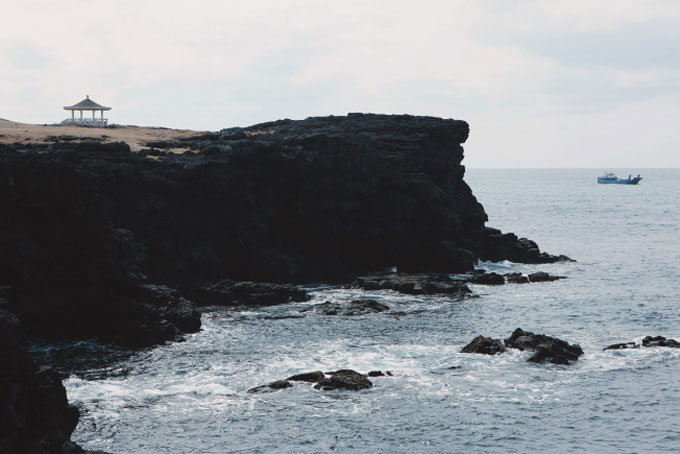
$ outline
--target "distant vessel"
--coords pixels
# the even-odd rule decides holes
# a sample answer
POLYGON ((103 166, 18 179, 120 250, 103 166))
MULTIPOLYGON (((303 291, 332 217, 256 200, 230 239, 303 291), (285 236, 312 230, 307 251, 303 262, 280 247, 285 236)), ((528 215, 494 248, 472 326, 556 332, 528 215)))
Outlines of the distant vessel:
POLYGON ((636 177, 632 178, 632 174, 626 179, 617 178, 615 174, 611 172, 605 172, 604 176, 598 177, 597 182, 601 184, 623 184, 636 185, 643 178, 638 174, 636 177))

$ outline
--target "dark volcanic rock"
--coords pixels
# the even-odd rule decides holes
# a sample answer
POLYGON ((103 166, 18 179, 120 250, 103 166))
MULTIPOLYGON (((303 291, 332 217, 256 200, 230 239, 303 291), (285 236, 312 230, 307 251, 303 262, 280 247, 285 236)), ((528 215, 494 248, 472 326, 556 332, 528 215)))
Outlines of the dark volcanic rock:
POLYGON ((278 380, 267 385, 263 385, 252 388, 247 391, 249 393, 263 393, 272 392, 283 389, 292 387, 293 386, 289 381, 285 380, 278 380))
POLYGON ((163 318, 175 325, 181 332, 190 333, 199 331, 201 326, 200 313, 194 304, 181 296, 177 290, 162 285, 146 284, 139 287, 144 299, 149 301, 155 306, 160 308, 159 312, 163 318))
POLYGON ((653 337, 651 336, 646 336, 642 341, 642 347, 661 347, 680 348, 680 344, 677 340, 664 338, 666 337, 658 336, 653 337))
POLYGON ((79 447, 69 440, 79 418, 79 412, 77 408, 68 404, 66 392, 57 373, 49 367, 36 365, 26 348, 26 343, 21 326, 16 316, 4 310, 0 310, 0 453, 30 453, 43 454, 70 452, 82 452, 79 447))
POLYGON ((478 274, 467 281, 474 284, 491 285, 501 285, 505 284, 505 278, 502 276, 494 272, 486 273, 478 274))
POLYGON ((375 371, 371 371, 367 373, 367 376, 370 377, 377 377, 386 376, 388 375, 384 373, 381 371, 377 370, 375 371))
POLYGON ((619 343, 610 345, 604 348, 603 350, 612 350, 627 349, 631 349, 640 348, 640 345, 635 343, 636 342, 628 342, 624 343, 619 343))
POLYGON ((530 282, 528 276, 526 276, 521 273, 516 272, 518 273, 510 273, 505 275, 506 283, 521 284, 528 283, 530 282))
POLYGON ((352 370, 338 370, 340 371, 333 372, 329 378, 325 378, 314 386, 315 389, 328 390, 335 390, 339 389, 346 390, 359 390, 371 388, 373 385, 371 381, 364 375, 352 370))
POLYGON ((9 307, 19 315, 28 333, 55 338, 98 338, 142 344, 173 339, 179 331, 196 329, 195 315, 187 303, 161 306, 139 297, 139 285, 154 283, 178 289, 187 300, 199 304, 276 304, 289 298, 267 292, 251 298, 227 288, 200 289, 202 283, 228 279, 257 282, 349 282, 357 276, 395 266, 406 272, 469 272, 478 259, 541 263, 565 259, 541 253, 535 243, 484 226, 488 217, 463 178, 463 145, 470 131, 466 122, 426 117, 351 114, 345 117, 310 118, 302 121, 285 120, 222 131, 152 146, 198 150, 182 154, 166 153, 149 159, 149 152, 133 154, 125 143, 67 141, 0 145, 0 284, 12 285, 14 294, 9 307))
POLYGON ((355 285, 365 290, 392 290, 401 293, 413 295, 444 295, 450 298, 461 299, 472 293, 469 287, 463 281, 455 281, 451 279, 446 275, 415 275, 399 273, 392 273, 388 274, 379 274, 359 277, 355 282, 355 285))
POLYGON ((318 383, 326 377, 322 371, 314 371, 305 373, 297 374, 287 378, 288 381, 301 381, 313 383, 318 383))
POLYGON ((203 285, 199 289, 194 291, 195 299, 202 305, 212 305, 223 306, 232 305, 263 306, 276 305, 291 302, 301 302, 308 301, 310 297, 307 292, 293 285, 285 284, 242 282, 237 282, 230 280, 222 280, 217 282, 203 285))
POLYGON ((506 349, 501 341, 499 340, 486 337, 480 335, 475 338, 468 344, 462 348, 461 353, 477 353, 481 354, 494 355, 499 353, 503 353, 506 349))
POLYGON ((567 279, 563 276, 557 276, 551 275, 545 272, 539 272, 532 273, 528 275, 528 280, 533 283, 538 282, 546 282, 553 281, 561 279, 567 279))
POLYGON ((632 349, 643 347, 657 347, 680 348, 680 344, 677 340, 666 338, 662 336, 648 336, 642 339, 641 345, 634 342, 619 343, 610 345, 604 348, 603 350, 632 349))
POLYGON ((386 311, 389 307, 374 300, 370 299, 360 299, 358 300, 354 300, 348 303, 340 302, 331 302, 329 301, 303 309, 302 312, 313 311, 325 315, 337 315, 350 316, 363 315, 369 313, 374 313, 386 311))
POLYGON ((569 364, 583 354, 583 351, 579 345, 575 344, 570 344, 560 339, 545 335, 526 332, 518 327, 509 338, 504 341, 506 347, 522 350, 531 350, 536 353, 527 360, 530 362, 542 363, 547 362, 558 364, 569 364))
POLYGON ((475 251, 478 258, 485 261, 497 261, 508 260, 520 263, 531 263, 535 264, 544 263, 551 263, 563 261, 574 261, 565 255, 553 256, 544 252, 540 252, 536 243, 526 238, 518 238, 514 233, 509 233, 503 234, 500 230, 488 227, 485 227, 476 233, 478 243, 476 245, 475 251))

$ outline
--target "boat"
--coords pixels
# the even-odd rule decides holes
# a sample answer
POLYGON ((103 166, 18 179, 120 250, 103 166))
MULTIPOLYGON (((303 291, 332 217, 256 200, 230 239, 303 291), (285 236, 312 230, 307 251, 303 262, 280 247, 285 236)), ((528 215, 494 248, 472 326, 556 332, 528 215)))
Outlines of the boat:
POLYGON ((627 179, 623 179, 616 177, 615 173, 609 172, 605 172, 604 176, 598 177, 597 182, 601 184, 621 184, 636 185, 643 178, 639 174, 634 178, 630 174, 627 179))

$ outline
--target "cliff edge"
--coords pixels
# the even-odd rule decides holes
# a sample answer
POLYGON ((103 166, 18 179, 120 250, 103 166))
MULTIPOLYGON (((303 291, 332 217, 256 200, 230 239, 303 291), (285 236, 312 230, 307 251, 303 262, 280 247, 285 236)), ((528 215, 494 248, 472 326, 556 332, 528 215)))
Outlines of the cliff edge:
POLYGON ((465 121, 403 115, 350 114, 344 117, 319 117, 300 121, 284 120, 147 144, 150 148, 131 153, 128 144, 54 137, 41 142, 0 144, 0 284, 12 287, 11 310, 19 315, 28 333, 49 337, 95 337, 138 345, 149 345, 200 329, 200 315, 184 296, 207 281, 221 279, 298 283, 315 282, 348 282, 361 274, 396 266, 402 272, 464 272, 472 269, 477 259, 540 263, 562 259, 540 252, 536 243, 486 227, 487 215, 464 180, 463 147, 470 129, 465 121), (185 149, 184 153, 169 152, 164 149, 185 149))

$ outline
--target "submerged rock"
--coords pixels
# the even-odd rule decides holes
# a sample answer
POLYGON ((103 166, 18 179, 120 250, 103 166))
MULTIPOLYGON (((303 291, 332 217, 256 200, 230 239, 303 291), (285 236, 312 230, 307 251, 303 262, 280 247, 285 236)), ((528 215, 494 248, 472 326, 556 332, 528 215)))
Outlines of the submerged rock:
POLYGON ((369 313, 376 313, 383 312, 389 309, 389 307, 372 299, 360 299, 358 300, 354 300, 348 303, 342 302, 330 302, 330 301, 302 309, 303 312, 312 311, 325 315, 337 315, 350 316, 363 315, 369 313))
POLYGON ((461 353, 476 353, 490 355, 494 355, 499 353, 503 353, 506 349, 502 342, 499 340, 486 337, 480 335, 475 338, 468 344, 462 348, 461 353))
POLYGON ((366 376, 355 371, 346 369, 347 370, 341 370, 331 373, 329 378, 325 378, 314 386, 315 389, 328 390, 335 390, 339 389, 344 390, 361 390, 371 388, 373 384, 366 376))
POLYGON ((536 334, 524 331, 518 327, 509 338, 504 341, 506 347, 522 350, 530 350, 536 353, 526 361, 540 363, 550 362, 556 364, 569 364, 583 355, 583 351, 578 344, 572 344, 560 339, 542 334, 536 334))

